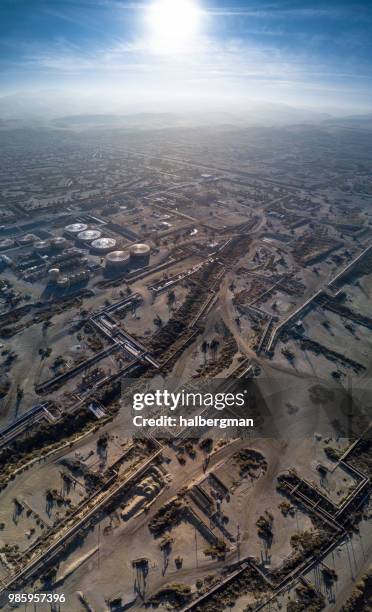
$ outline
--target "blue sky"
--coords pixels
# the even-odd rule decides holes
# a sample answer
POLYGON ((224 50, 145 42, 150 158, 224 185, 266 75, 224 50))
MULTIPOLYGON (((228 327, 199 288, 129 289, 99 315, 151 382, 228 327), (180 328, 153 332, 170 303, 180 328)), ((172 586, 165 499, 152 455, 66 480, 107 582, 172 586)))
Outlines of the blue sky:
POLYGON ((170 23, 152 25, 152 16, 159 20, 159 14, 151 12, 153 4, 166 10, 171 0, 0 0, 0 96, 26 95, 34 98, 59 95, 59 101, 75 100, 76 108, 99 111, 167 110, 171 107, 194 108, 235 109, 254 101, 278 102, 298 106, 364 112, 372 108, 372 2, 292 1, 172 0, 173 6, 179 5, 181 20, 177 19, 177 11, 173 8, 170 23), (182 30, 184 4, 188 2, 197 16, 187 37, 182 30), (170 45, 159 44, 164 31, 170 36, 170 45))

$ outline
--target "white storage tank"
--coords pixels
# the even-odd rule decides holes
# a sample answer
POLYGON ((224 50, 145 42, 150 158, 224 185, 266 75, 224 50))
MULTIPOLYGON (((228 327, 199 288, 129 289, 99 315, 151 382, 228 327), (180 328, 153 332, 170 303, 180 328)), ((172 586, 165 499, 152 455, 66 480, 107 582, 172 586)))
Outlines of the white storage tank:
POLYGON ((66 277, 62 277, 57 280, 57 286, 61 288, 65 288, 69 286, 69 279, 66 277))
POLYGON ((90 243, 100 238, 101 238, 102 233, 98 230, 86 230, 82 232, 81 232, 77 235, 77 239, 81 242, 86 242, 90 243))
POLYGON ((100 238, 96 240, 94 240, 91 244, 91 246, 92 250, 98 254, 103 254, 115 250, 116 246, 116 240, 112 238, 100 238))
POLYGON ((44 241, 39 241, 35 242, 33 246, 34 250, 38 253, 44 253, 49 249, 50 245, 49 241, 46 241, 42 240, 44 241))
POLYGON ((57 236, 59 237, 52 238, 50 241, 50 246, 55 250, 61 251, 65 249, 68 244, 67 239, 61 236, 57 236))
POLYGON ((48 270, 48 278, 49 282, 56 283, 60 275, 60 270, 57 268, 52 268, 48 270))
POLYGON ((89 226, 83 223, 75 223, 73 224, 67 225, 64 229, 65 233, 69 235, 76 236, 80 233, 87 230, 89 226))
POLYGON ((0 263, 3 263, 1 264, 6 265, 12 267, 14 264, 13 260, 6 255, 1 255, 0 258, 0 263))
POLYGON ((130 250, 130 261, 131 265, 138 266, 144 266, 148 264, 150 259, 150 249, 149 245, 142 243, 131 245, 130 250))
POLYGON ((90 275, 88 271, 81 271, 69 277, 69 281, 71 285, 76 284, 83 281, 88 280, 90 275))
POLYGON ((14 246, 14 242, 12 239, 8 238, 5 238, 0 240, 0 250, 5 250, 13 247, 14 246))
POLYGON ((38 237, 36 235, 32 234, 26 234, 17 239, 18 241, 21 245, 25 245, 33 243, 38 240, 38 237))

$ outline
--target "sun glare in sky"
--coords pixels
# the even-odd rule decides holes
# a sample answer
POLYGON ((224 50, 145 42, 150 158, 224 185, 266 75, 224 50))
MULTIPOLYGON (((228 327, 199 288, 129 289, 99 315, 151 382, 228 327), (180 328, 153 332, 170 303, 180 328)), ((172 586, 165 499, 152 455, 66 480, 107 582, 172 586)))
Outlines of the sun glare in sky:
POLYGON ((188 52, 192 51, 196 44, 201 31, 202 11, 200 7, 195 0, 156 0, 149 6, 146 17, 148 27, 150 47, 154 53, 174 54, 188 52))

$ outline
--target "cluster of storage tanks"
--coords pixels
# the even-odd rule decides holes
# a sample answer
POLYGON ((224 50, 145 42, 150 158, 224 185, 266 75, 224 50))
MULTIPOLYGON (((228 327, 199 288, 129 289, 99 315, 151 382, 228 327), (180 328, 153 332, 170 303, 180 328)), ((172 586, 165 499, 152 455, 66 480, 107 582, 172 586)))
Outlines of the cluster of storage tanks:
POLYGON ((62 275, 59 268, 55 267, 48 270, 48 279, 50 284, 53 284, 60 288, 66 288, 72 285, 74 285, 89 279, 89 272, 85 270, 72 274, 68 276, 62 275))
POLYGON ((124 271, 129 268, 137 268, 147 266, 150 259, 150 247, 146 244, 134 244, 129 248, 129 253, 122 251, 113 251, 107 254, 105 260, 105 267, 110 272, 119 272, 124 271))
POLYGON ((103 255, 112 251, 116 248, 116 240, 113 238, 103 236, 101 231, 97 229, 89 229, 87 224, 82 223, 75 223, 65 227, 65 233, 73 238, 82 244, 87 244, 93 252, 99 255, 103 255))
POLYGON ((108 271, 113 272, 119 272, 124 271, 129 268, 136 268, 148 265, 150 257, 150 247, 146 244, 135 244, 130 247, 129 253, 121 250, 116 250, 117 243, 114 238, 102 236, 102 231, 95 229, 89 229, 87 224, 81 223, 75 223, 65 227, 65 234, 73 238, 78 242, 89 245, 92 253, 99 255, 106 255, 105 260, 105 266, 108 271))
POLYGON ((40 254, 43 254, 50 250, 62 252, 61 251, 65 250, 69 246, 69 242, 65 238, 61 236, 62 237, 57 237, 47 240, 39 240, 34 242, 33 247, 34 251, 40 254))
POLYGON ((68 244, 68 241, 63 237, 56 237, 49 240, 40 240, 40 238, 34 234, 27 234, 15 239, 9 238, 5 238, 0 240, 0 250, 4 250, 12 248, 18 245, 23 246, 28 246, 32 245, 34 250, 40 253, 44 253, 50 249, 57 250, 64 250, 68 244))
MULTIPOLYGON (((132 245, 128 251, 116 250, 117 244, 115 238, 103 236, 100 229, 90 229, 86 223, 74 223, 64 227, 64 233, 66 237, 60 236, 46 240, 42 240, 33 234, 27 234, 17 239, 17 243, 23 245, 33 245, 33 250, 40 255, 53 251, 61 252, 71 245, 67 238, 72 239, 77 243, 83 245, 89 245, 91 252, 97 255, 105 256, 105 266, 108 271, 116 273, 147 266, 150 259, 150 247, 146 244, 140 243, 132 245)), ((48 275, 49 282, 61 287, 66 287, 71 284, 79 282, 89 277, 89 273, 85 271, 68 277, 63 275, 56 265, 49 270, 48 275)), ((16 245, 15 239, 5 238, 0 240, 0 250, 11 248, 16 245)))

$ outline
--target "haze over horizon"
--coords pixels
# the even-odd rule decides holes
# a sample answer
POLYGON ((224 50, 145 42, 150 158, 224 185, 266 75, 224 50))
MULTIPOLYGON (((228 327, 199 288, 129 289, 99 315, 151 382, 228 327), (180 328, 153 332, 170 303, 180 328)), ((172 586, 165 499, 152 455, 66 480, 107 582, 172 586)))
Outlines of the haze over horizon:
POLYGON ((3 0, 1 10, 0 41, 1 49, 0 118, 5 119, 20 117, 54 117, 78 114, 185 113, 208 112, 241 115, 248 112, 258 113, 301 109, 298 118, 326 113, 341 115, 369 113, 372 109, 371 59, 372 45, 369 34, 372 17, 372 6, 367 2, 303 2, 286 0, 253 2, 225 0, 146 0, 142 2, 114 0, 14 0, 3 0))

